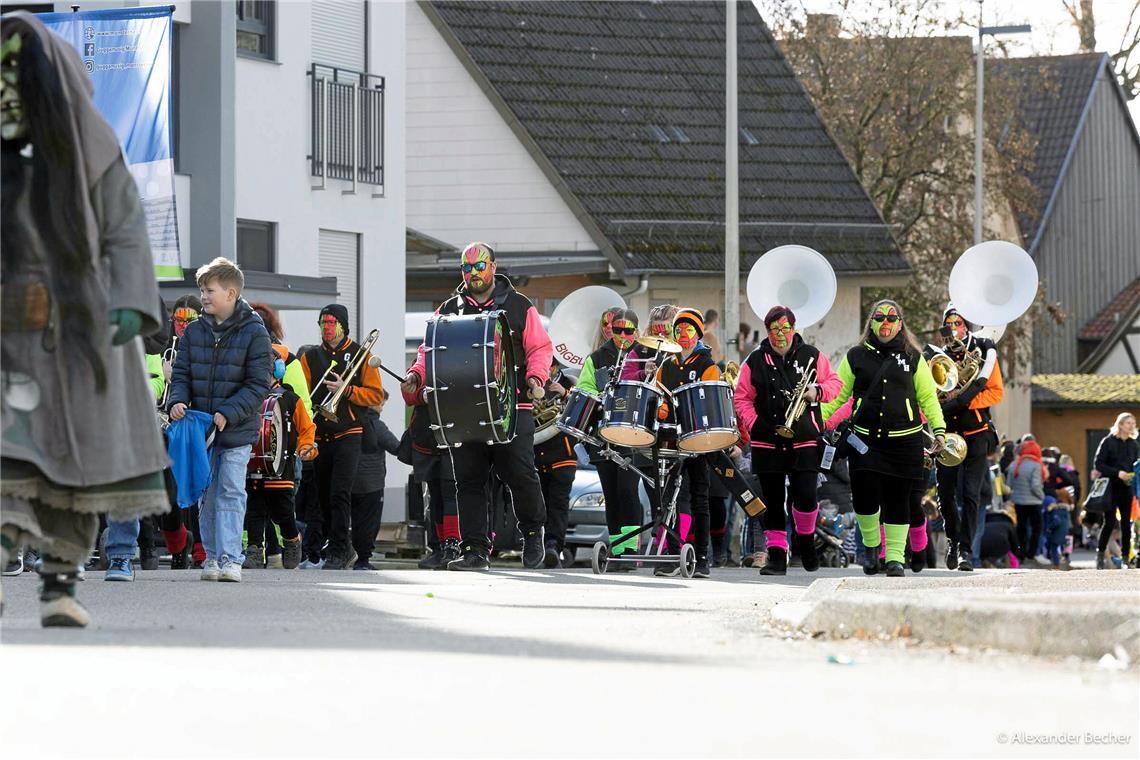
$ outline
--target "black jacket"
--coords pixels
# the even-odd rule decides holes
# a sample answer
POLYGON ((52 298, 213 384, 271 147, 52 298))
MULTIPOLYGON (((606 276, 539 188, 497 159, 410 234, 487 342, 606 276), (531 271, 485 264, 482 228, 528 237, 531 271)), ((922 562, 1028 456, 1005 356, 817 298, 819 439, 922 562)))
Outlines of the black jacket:
POLYGON ((172 372, 168 408, 178 403, 186 403, 193 409, 213 414, 220 413, 228 420, 225 429, 216 436, 215 443, 226 449, 254 443, 258 435, 261 404, 269 393, 273 354, 269 336, 261 319, 244 299, 239 299, 233 315, 219 326, 211 315, 205 314, 187 326, 179 343, 179 350, 172 372))
POLYGON ((783 358, 775 351, 767 338, 745 360, 749 373, 749 380, 755 392, 753 406, 756 412, 756 421, 749 432, 750 440, 782 445, 790 440, 795 442, 812 441, 818 439, 823 426, 819 402, 810 403, 793 427, 794 438, 785 440, 776 433, 776 427, 784 423, 790 401, 788 395, 795 389, 809 363, 814 367, 818 366, 820 353, 817 348, 806 343, 797 332, 787 353, 783 358))
POLYGON ((1102 477, 1109 477, 1112 484, 1126 485, 1117 478, 1121 471, 1131 472, 1140 453, 1140 445, 1136 439, 1121 439, 1110 434, 1104 437, 1099 444, 1094 459, 1094 468, 1100 472, 1102 477))

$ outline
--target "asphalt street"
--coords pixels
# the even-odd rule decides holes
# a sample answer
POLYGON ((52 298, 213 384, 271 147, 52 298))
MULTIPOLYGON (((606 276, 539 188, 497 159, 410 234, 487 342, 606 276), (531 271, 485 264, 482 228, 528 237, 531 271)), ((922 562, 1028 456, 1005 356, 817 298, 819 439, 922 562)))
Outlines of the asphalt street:
MULTIPOLYGON (((854 575, 858 570, 791 571, 783 580, 763 579, 752 569, 715 570, 712 579, 653 578, 648 571, 595 577, 588 571, 524 571, 516 565, 485 574, 426 572, 386 563, 382 572, 246 571, 242 584, 204 583, 189 571, 140 572, 132 584, 113 584, 90 572, 79 593, 95 620, 88 630, 43 630, 38 625, 35 575, 5 578, 0 660, 9 697, 0 711, 0 744, 6 757, 567 757, 929 756, 934 757, 1137 757, 1140 738, 1140 673, 1106 670, 1090 660, 1047 658, 917 644, 904 638, 878 641, 812 639, 771 626, 768 614, 775 604, 801 600, 813 579, 854 575)), ((956 577, 948 571, 927 570, 922 578, 956 577)))

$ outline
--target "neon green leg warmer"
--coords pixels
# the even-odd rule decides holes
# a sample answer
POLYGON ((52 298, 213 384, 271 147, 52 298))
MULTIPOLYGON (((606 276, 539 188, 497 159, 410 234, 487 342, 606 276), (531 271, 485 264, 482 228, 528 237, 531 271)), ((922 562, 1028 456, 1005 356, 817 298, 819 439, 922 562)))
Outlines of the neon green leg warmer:
POLYGON ((884 528, 886 539, 886 561, 903 563, 905 556, 905 549, 909 527, 906 523, 901 525, 897 524, 884 523, 884 528))
POLYGON ((622 526, 619 534, 610 534, 611 553, 615 556, 619 555, 627 551, 636 552, 638 548, 638 537, 634 536, 623 541, 620 540, 623 535, 627 535, 638 529, 641 526, 622 526))
POLYGON ((876 548, 881 544, 880 531, 880 519, 878 511, 872 515, 864 515, 856 514, 856 520, 861 531, 863 545, 868 548, 876 548))

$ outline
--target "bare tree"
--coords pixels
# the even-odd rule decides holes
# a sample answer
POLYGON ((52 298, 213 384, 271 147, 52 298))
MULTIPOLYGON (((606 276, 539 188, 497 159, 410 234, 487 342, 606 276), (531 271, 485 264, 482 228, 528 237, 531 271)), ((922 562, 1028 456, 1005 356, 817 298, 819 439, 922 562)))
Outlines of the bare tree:
MULTIPOLYGON (((1140 93, 1140 0, 1136 0, 1130 10, 1128 20, 1115 47, 1115 51, 1109 53, 1112 70, 1117 78, 1128 100, 1134 100, 1140 93)), ((1095 13, 1092 0, 1062 0, 1062 3, 1079 35, 1081 50, 1087 52, 1095 51, 1097 46, 1095 13)))

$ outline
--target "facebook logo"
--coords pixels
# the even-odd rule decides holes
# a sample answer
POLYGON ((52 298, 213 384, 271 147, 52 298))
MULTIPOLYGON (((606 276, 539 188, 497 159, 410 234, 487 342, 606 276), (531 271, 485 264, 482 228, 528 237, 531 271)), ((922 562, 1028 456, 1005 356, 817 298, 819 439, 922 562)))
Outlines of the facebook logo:
POLYGON ((96 49, 96 46, 94 42, 84 43, 84 57, 94 57, 96 49))

